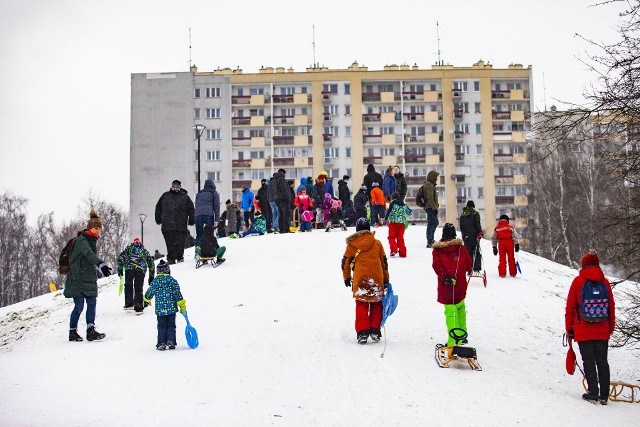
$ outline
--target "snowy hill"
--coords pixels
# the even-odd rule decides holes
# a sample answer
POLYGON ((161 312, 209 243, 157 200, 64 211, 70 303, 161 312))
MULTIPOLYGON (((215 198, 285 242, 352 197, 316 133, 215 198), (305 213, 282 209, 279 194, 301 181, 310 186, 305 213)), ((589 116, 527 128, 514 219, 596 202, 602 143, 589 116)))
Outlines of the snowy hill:
MULTIPOLYGON (((472 372, 465 363, 456 363, 449 369, 438 368, 434 360, 434 345, 447 339, 442 305, 436 302, 436 283, 423 226, 410 226, 406 236, 409 257, 389 259, 391 281, 399 298, 398 310, 387 322, 385 355, 381 358, 385 340, 358 346, 354 329, 354 302, 341 277, 340 263, 349 231, 301 233, 221 240, 227 247, 227 262, 216 269, 206 266, 195 271, 192 250, 184 255, 188 262, 171 267, 187 302, 190 321, 198 331, 200 347, 189 350, 184 338, 185 319, 178 315, 178 349, 162 352, 155 350, 156 318, 150 307, 141 317, 122 310, 124 297, 118 297, 117 276, 101 280, 97 311, 97 329, 108 336, 103 342, 67 342, 68 324, 72 303, 58 292, 0 309, 0 426, 139 425, 321 425, 433 425, 444 422, 466 425, 583 425, 585 417, 593 425, 639 425, 640 405, 612 402, 606 407, 583 402, 580 373, 569 377, 564 370, 566 349, 562 347, 565 297, 576 271, 521 251, 519 255, 523 276, 498 279, 497 262, 486 239, 482 243, 489 285, 484 288, 480 279, 472 279, 467 296, 469 342, 477 349, 482 372, 472 372)), ((636 353, 629 350, 609 349, 612 379, 640 383, 636 353)), ((375 232, 388 252, 386 227, 375 232)), ((84 312, 78 329, 84 329, 84 312)))

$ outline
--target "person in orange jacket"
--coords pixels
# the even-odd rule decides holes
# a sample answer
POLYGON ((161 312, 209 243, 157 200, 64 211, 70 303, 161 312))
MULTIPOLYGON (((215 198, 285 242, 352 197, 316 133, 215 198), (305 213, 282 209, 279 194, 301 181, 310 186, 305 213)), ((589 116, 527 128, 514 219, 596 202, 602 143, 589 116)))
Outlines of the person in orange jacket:
POLYGON ((494 229, 494 232, 491 239, 492 243, 494 256, 499 254, 499 260, 498 271, 500 277, 506 277, 507 258, 508 260, 509 273, 511 277, 515 277, 517 273, 514 252, 519 252, 519 245, 518 234, 514 227, 509 224, 509 217, 504 214, 500 216, 498 223, 494 229))
POLYGON ((372 188, 370 193, 371 201, 371 223, 376 225, 374 226, 382 225, 382 218, 384 218, 386 210, 386 205, 384 193, 377 182, 372 182, 372 188))

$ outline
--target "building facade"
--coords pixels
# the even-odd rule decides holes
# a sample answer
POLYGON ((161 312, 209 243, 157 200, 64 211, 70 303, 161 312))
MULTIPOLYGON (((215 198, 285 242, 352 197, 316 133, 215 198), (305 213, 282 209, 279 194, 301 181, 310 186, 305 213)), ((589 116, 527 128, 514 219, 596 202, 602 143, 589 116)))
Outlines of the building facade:
MULTIPOLYGON (((215 182, 222 199, 238 200, 243 184, 258 190, 262 178, 268 178, 281 167, 287 171, 287 178, 317 177, 323 170, 336 179, 349 174, 351 190, 358 191, 368 164, 373 164, 382 175, 389 166, 399 166, 408 183, 407 203, 415 204, 415 194, 431 169, 439 172, 440 221, 457 224, 461 209, 468 200, 474 200, 486 230, 492 229, 498 216, 505 213, 516 220, 512 222, 519 229, 526 227, 527 183, 526 134, 529 130, 532 101, 532 69, 516 64, 502 70, 480 61, 469 68, 435 64, 431 69, 392 65, 373 72, 355 63, 346 69, 308 68, 304 73, 282 68, 263 68, 251 74, 229 69, 201 72, 194 66, 190 72, 132 74, 131 129, 131 224, 135 235, 140 212, 152 216, 161 193, 168 190, 173 179, 179 179, 193 199, 198 189, 198 162, 200 166, 200 185, 209 177, 215 182), (196 124, 205 127, 198 142, 196 124)), ((145 230, 146 247, 163 251, 164 245, 159 228, 151 221, 145 230)), ((414 220, 425 219, 423 209, 414 209, 414 220)))

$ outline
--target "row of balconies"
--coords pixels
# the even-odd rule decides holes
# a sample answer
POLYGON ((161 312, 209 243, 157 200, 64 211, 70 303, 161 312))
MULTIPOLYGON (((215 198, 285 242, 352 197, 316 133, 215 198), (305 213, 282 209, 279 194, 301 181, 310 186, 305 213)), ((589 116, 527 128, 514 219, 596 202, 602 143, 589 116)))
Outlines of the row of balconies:
POLYGON ((362 102, 370 102, 391 103, 398 102, 402 99, 408 101, 414 100, 424 102, 439 102, 442 98, 442 93, 435 91, 426 91, 422 92, 403 92, 402 95, 398 92, 368 92, 362 93, 362 102))
POLYGON ((282 167, 286 166, 298 168, 305 168, 313 165, 313 157, 301 157, 289 158, 277 157, 272 159, 268 158, 240 159, 232 160, 232 167, 239 169, 260 169, 273 166, 282 167))
POLYGON ((231 97, 231 105, 248 105, 257 106, 269 104, 272 102, 275 104, 284 104, 305 105, 312 102, 312 95, 300 93, 298 94, 272 95, 259 94, 251 95, 235 95, 231 97))
POLYGON ((362 118, 363 122, 378 122, 383 124, 401 122, 403 119, 408 122, 429 123, 437 123, 442 121, 442 113, 437 111, 431 111, 427 112, 408 112, 402 113, 396 112, 368 113, 362 114, 362 118))

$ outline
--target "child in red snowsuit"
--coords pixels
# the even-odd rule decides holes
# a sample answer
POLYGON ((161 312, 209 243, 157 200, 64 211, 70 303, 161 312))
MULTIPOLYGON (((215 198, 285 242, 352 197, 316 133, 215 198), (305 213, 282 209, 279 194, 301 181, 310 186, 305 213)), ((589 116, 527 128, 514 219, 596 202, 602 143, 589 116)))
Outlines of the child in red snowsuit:
POLYGON ((517 273, 514 252, 519 252, 519 245, 518 234, 514 227, 509 224, 509 216, 502 214, 491 238, 492 242, 494 256, 499 254, 499 260, 498 271, 500 277, 506 277, 506 272, 507 260, 508 258, 509 273, 511 277, 515 277, 517 273))

